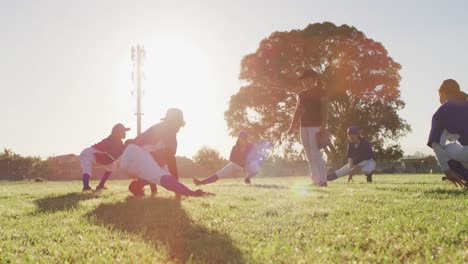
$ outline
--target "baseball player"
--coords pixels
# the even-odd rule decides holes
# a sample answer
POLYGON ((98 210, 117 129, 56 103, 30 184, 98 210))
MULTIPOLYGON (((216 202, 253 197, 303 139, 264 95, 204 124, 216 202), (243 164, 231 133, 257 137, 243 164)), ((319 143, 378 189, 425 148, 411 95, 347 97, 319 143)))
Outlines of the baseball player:
POLYGON ((446 176, 444 179, 450 180, 457 186, 468 188, 468 98, 468 94, 461 91, 458 83, 452 79, 446 79, 439 88, 439 97, 441 105, 432 118, 432 125, 427 145, 433 149, 442 170, 446 176))
POLYGON ((265 159, 265 155, 262 154, 262 152, 257 145, 253 144, 248 141, 248 135, 246 131, 241 131, 238 136, 237 142, 232 148, 229 160, 230 160, 230 163, 220 170, 211 176, 201 180, 194 178, 193 183, 198 186, 208 184, 215 182, 221 178, 224 178, 233 176, 237 173, 244 171, 246 172, 246 176, 243 181, 247 184, 251 184, 251 178, 255 176, 261 168, 261 166, 265 159))
POLYGON ((293 133, 300 121, 300 137, 305 151, 309 166, 310 175, 315 186, 326 187, 327 185, 326 163, 320 151, 320 147, 318 140, 318 134, 323 135, 327 133, 326 127, 328 118, 328 107, 329 103, 328 98, 324 89, 319 75, 313 70, 309 69, 304 71, 299 78, 307 88, 299 93, 296 107, 293 118, 288 133, 293 133))
POLYGON ((372 175, 376 165, 375 158, 370 142, 366 139, 362 137, 359 128, 354 126, 348 128, 347 133, 349 141, 347 152, 348 162, 345 166, 333 173, 327 176, 327 181, 333 181, 342 176, 349 175, 348 183, 351 179, 352 181, 352 176, 360 171, 362 171, 367 177, 367 182, 372 182, 372 175))
POLYGON ((177 140, 176 136, 179 131, 185 124, 182 111, 176 108, 171 108, 167 110, 165 118, 161 119, 161 122, 152 126, 134 139, 126 142, 126 146, 121 158, 121 170, 129 176, 138 179, 131 182, 129 186, 129 191, 136 196, 144 196, 144 186, 148 184, 160 185, 165 188, 178 194, 186 196, 203 196, 208 194, 200 190, 193 191, 178 181, 178 173, 176 161, 177 140))
POLYGON ((126 132, 131 130, 120 123, 115 125, 112 129, 111 135, 94 145, 83 150, 80 154, 80 162, 82 169, 83 191, 93 191, 89 184, 89 181, 92 174, 92 170, 94 166, 104 167, 105 171, 103 176, 101 179, 99 184, 96 188, 97 191, 107 189, 105 184, 111 173, 115 170, 116 166, 115 160, 119 158, 123 151, 124 145, 122 141, 126 136, 126 132))

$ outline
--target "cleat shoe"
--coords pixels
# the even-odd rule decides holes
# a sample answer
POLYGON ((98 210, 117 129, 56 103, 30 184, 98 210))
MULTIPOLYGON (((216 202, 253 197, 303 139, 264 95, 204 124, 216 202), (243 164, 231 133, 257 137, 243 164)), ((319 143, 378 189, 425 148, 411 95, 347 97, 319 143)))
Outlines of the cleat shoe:
POLYGON ((197 186, 202 185, 202 181, 198 179, 194 178, 192 180, 195 185, 197 186))
POLYGON ((89 186, 85 187, 83 187, 82 192, 93 192, 93 189, 89 186))
POLYGON ((109 189, 105 186, 97 186, 96 189, 96 191, 107 190, 109 189))
POLYGON ((450 160, 449 159, 448 164, 450 168, 451 169, 459 175, 460 175, 463 180, 466 181, 468 180, 468 169, 466 169, 463 165, 463 164, 458 161, 454 160, 450 160))

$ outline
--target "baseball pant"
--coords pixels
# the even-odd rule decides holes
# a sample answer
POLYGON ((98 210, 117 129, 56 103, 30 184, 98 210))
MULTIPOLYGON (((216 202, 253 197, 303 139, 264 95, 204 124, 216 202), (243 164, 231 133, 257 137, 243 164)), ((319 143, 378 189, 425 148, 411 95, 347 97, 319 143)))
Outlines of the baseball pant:
MULTIPOLYGON (((376 164, 374 160, 372 159, 368 160, 366 160, 361 162, 358 164, 356 165, 359 166, 361 169, 362 173, 366 174, 367 175, 372 173, 375 168, 376 164)), ((335 172, 338 178, 346 175, 348 175, 352 168, 352 165, 348 163, 340 169, 335 172)))
POLYGON ((317 144, 317 139, 316 134, 320 131, 320 127, 300 127, 300 136, 302 144, 304 148, 309 166, 310 175, 314 183, 319 185, 327 183, 326 163, 319 148, 317 144))
POLYGON ((88 174, 90 177, 92 174, 93 167, 101 167, 105 169, 106 171, 110 172, 115 171, 116 167, 116 162, 114 162, 108 165, 96 164, 96 156, 95 158, 96 149, 95 149, 91 147, 84 149, 80 154, 80 163, 82 168, 83 174, 88 174))
POLYGON ((161 177, 164 176, 171 176, 170 172, 166 169, 160 167, 148 151, 138 145, 130 144, 126 148, 121 157, 120 165, 122 172, 126 174, 129 177, 135 178, 142 179, 155 184, 160 185, 161 177))

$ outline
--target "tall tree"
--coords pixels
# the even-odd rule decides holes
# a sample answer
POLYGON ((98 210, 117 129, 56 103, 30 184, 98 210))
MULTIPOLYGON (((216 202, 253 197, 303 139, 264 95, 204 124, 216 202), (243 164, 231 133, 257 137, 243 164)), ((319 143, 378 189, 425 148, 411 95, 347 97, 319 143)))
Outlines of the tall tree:
MULTIPOLYGON (((274 32, 267 38, 261 41, 257 51, 244 57, 241 63, 240 79, 244 84, 237 93, 231 97, 225 117, 232 136, 242 129, 248 129, 253 136, 276 141, 287 130, 291 120, 298 94, 304 87, 297 77, 304 69, 313 69, 319 73, 330 99, 329 130, 332 135, 333 146, 327 154, 332 161, 343 160, 347 145, 346 128, 352 125, 357 125, 362 129, 363 135, 372 142, 379 159, 392 160, 402 157, 402 150, 397 140, 411 130, 410 126, 398 114, 398 110, 404 109, 405 103, 400 99, 399 83, 401 78, 399 72, 401 66, 392 59, 382 44, 369 38, 362 32, 348 25, 337 26, 329 22, 312 24, 301 30, 294 30, 286 32, 274 32)), ((297 134, 283 141, 283 150, 286 155, 300 157, 294 147, 299 141, 297 134)))

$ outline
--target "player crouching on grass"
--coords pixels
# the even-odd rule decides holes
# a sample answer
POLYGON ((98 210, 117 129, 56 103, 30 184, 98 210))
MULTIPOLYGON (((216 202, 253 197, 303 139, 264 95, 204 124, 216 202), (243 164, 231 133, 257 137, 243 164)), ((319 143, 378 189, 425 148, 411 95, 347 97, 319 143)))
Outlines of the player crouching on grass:
MULTIPOLYGON (((194 191, 178 181, 178 173, 176 161, 177 140, 176 136, 179 131, 185 124, 182 111, 176 108, 170 108, 160 123, 154 125, 132 140, 128 141, 125 149, 122 155, 120 165, 122 172, 133 178, 137 178, 137 180, 132 181, 129 186, 129 191, 136 196, 144 196, 144 186, 149 184, 160 185, 168 190, 184 196, 204 196, 209 194, 199 190, 194 191)), ((152 189, 153 193, 156 188, 152 189)))
POLYGON ((80 154, 80 162, 83 172, 82 176, 83 184, 83 191, 93 191, 89 184, 90 178, 92 174, 93 167, 97 165, 105 168, 104 174, 100 181, 99 185, 96 187, 96 191, 106 189, 105 184, 111 173, 115 170, 116 166, 115 160, 119 158, 123 151, 124 145, 122 141, 126 136, 126 132, 131 130, 120 123, 115 125, 112 129, 111 135, 104 139, 100 142, 90 147, 83 150, 80 154))
POLYGON ((347 152, 348 164, 343 167, 335 172, 327 176, 327 181, 333 181, 342 176, 349 175, 349 180, 351 180, 353 175, 357 173, 360 169, 367 177, 367 182, 372 182, 372 175, 376 165, 374 153, 373 153, 370 142, 366 139, 362 137, 359 128, 355 126, 351 126, 353 127, 348 128, 347 133, 349 141, 347 152))
POLYGON ((468 188, 468 98, 468 94, 461 91, 458 83, 452 79, 448 79, 443 82, 439 89, 439 97, 441 105, 432 118, 432 124, 428 142, 428 146, 432 148, 436 156, 442 170, 446 176, 442 179, 447 179, 453 182, 457 186, 468 188))
POLYGON ((247 174, 244 180, 245 184, 251 184, 251 178, 255 176, 260 169, 262 164, 265 159, 261 154, 256 148, 255 144, 249 142, 247 132, 243 131, 239 133, 238 138, 236 144, 232 148, 229 160, 231 162, 214 174, 202 180, 197 179, 193 177, 193 182, 196 186, 209 184, 215 182, 221 178, 231 177, 240 172, 245 171, 247 174))

